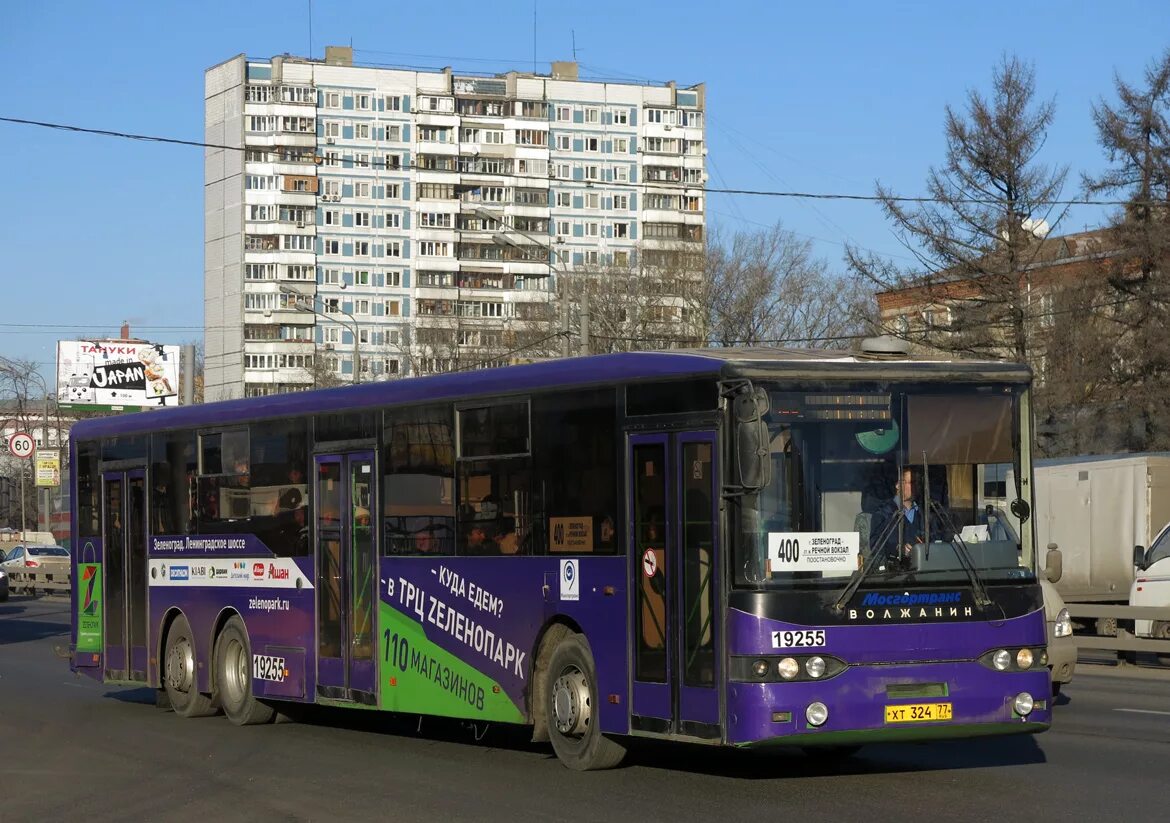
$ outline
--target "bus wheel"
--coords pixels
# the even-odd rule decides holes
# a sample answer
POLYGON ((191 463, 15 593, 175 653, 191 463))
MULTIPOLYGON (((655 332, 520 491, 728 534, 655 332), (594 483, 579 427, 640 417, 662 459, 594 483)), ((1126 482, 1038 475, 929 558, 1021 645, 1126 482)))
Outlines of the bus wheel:
POLYGON ((200 693, 197 689, 195 652, 190 626, 185 616, 180 614, 172 623, 168 631, 165 649, 164 689, 171 706, 176 713, 185 717, 209 716, 216 713, 210 696, 200 693))
POLYGON ((272 720, 275 713, 272 708, 258 701, 252 693, 252 662, 247 635, 242 622, 238 616, 232 616, 225 625, 217 640, 215 648, 215 672, 218 698, 225 714, 232 723, 243 726, 266 723, 272 720))
POLYGON ((625 747, 603 735, 597 725, 598 698, 594 662, 587 642, 581 634, 570 634, 561 641, 554 650, 547 673, 548 724, 551 743, 558 758, 569 768, 580 771, 612 768, 618 765, 625 755, 625 747))

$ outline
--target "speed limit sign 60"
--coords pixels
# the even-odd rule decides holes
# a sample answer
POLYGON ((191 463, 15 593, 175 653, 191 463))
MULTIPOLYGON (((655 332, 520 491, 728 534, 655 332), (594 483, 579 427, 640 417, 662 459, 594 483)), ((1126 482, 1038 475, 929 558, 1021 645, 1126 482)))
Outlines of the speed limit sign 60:
POLYGON ((21 459, 26 459, 30 458, 34 451, 35 445, 33 438, 26 433, 20 432, 11 436, 8 445, 9 452, 14 456, 21 459))

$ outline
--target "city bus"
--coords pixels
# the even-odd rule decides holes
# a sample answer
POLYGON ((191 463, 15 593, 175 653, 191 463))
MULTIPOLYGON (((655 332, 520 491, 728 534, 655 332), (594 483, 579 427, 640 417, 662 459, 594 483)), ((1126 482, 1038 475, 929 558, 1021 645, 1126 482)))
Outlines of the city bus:
POLYGON ((528 726, 568 767, 581 770, 617 766, 633 737, 760 749, 787 745, 838 758, 867 743, 1040 732, 1051 724, 1051 694, 1032 520, 1030 370, 1001 362, 915 360, 904 354, 728 348, 609 354, 173 408, 77 422, 72 432, 74 574, 71 669, 102 682, 151 686, 175 713, 188 717, 221 713, 236 725, 262 723, 307 703, 528 726), (1005 530, 991 495, 1012 510, 1019 527, 1005 530))

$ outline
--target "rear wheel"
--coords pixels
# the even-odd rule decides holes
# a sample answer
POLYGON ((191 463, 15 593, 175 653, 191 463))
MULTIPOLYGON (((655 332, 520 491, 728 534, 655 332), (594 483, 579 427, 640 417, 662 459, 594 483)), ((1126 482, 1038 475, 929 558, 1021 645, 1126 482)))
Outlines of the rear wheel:
POLYGON ((164 688, 170 704, 176 713, 186 717, 210 716, 216 713, 210 696, 201 693, 197 690, 195 646, 189 624, 185 616, 180 614, 172 623, 167 634, 164 658, 164 688))
POLYGON ((569 768, 580 771, 606 769, 617 766, 625 756, 625 747, 602 734, 598 726, 598 699, 594 662, 587 642, 581 634, 570 634, 559 643, 553 652, 547 674, 548 728, 550 739, 557 757, 569 768))
POLYGON ((215 655, 215 673, 219 702, 229 720, 236 725, 250 725, 266 723, 272 720, 275 713, 273 709, 257 700, 252 693, 252 660, 246 631, 242 620, 237 616, 232 616, 225 625, 216 642, 215 655))
MULTIPOLYGON (((1152 637, 1161 640, 1170 640, 1170 622, 1159 622, 1154 624, 1152 633, 1152 637)), ((1157 654, 1157 658, 1162 665, 1170 666, 1170 653, 1161 652, 1157 654)))

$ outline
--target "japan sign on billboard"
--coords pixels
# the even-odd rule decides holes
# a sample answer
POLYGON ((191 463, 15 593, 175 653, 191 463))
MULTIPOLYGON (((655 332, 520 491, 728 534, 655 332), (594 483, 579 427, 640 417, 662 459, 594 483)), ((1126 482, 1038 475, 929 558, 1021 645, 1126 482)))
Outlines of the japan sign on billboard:
POLYGON ((133 407, 177 406, 178 400, 180 347, 121 340, 102 341, 62 341, 58 342, 57 375, 58 402, 63 407, 116 410, 133 407))

